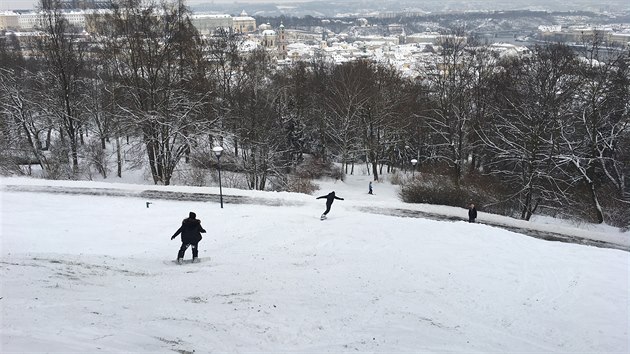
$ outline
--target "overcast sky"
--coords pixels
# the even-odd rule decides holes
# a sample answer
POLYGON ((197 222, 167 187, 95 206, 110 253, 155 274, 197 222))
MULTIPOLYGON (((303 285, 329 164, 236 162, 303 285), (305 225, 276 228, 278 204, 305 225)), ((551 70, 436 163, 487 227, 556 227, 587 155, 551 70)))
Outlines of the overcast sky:
POLYGON ((38 0, 0 0, 0 11, 3 10, 26 9, 32 8, 37 1, 38 0))

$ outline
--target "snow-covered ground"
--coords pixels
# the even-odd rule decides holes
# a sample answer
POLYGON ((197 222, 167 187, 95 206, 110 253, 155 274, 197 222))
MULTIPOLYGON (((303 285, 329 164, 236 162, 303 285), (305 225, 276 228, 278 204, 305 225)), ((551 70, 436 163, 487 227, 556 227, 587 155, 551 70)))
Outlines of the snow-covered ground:
MULTIPOLYGON (((374 195, 367 195, 368 176, 348 176, 346 181, 323 181, 314 196, 224 189, 224 194, 281 200, 280 206, 227 203, 222 210, 216 202, 149 200, 140 197, 140 192, 149 189, 217 194, 218 188, 166 187, 98 182, 47 181, 22 178, 3 178, 1 183, 0 304, 0 352, 310 352, 476 352, 629 353, 629 252, 541 240, 483 224, 398 217, 364 213, 360 207, 404 208, 466 218, 466 209, 406 204, 398 201, 397 188, 386 183, 374 183, 374 195), (200 244, 201 264, 173 264, 180 242, 169 238, 190 211, 195 211, 208 232, 200 244), (44 192, 57 188, 128 191, 127 196, 77 195, 44 192), (347 200, 334 202, 328 221, 318 220, 325 203, 314 198, 332 190, 347 200), (39 187, 35 192, 24 192, 26 186, 39 187)), ((541 217, 541 222, 526 223, 528 227, 585 236, 627 246, 630 235, 609 227, 576 226, 541 217)), ((519 225, 524 222, 480 212, 479 220, 519 225)))

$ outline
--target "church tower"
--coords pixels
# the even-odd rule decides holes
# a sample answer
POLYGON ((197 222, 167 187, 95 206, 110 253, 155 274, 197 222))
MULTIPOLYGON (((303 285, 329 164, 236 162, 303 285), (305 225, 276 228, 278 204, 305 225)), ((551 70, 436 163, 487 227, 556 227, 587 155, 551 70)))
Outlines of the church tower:
POLYGON ((287 41, 286 37, 285 28, 282 22, 281 23, 279 27, 277 42, 278 48, 278 54, 279 58, 283 60, 287 58, 287 41))

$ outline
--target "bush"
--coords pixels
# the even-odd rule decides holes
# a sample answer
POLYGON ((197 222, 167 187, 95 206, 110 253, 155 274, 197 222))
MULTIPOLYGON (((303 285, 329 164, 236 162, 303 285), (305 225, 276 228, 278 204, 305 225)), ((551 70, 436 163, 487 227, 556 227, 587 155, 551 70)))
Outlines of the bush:
POLYGON ((482 205, 468 190, 456 187, 454 183, 448 179, 445 179, 441 176, 430 175, 426 176, 421 179, 417 179, 402 186, 400 194, 404 202, 420 203, 455 206, 465 206, 472 201, 479 205, 482 205))
POLYGON ((621 229, 626 230, 630 229, 630 201, 626 200, 621 200, 614 188, 605 188, 600 195, 600 202, 603 210, 604 218, 604 222, 609 225, 621 228, 621 229))
POLYGON ((312 179, 316 179, 324 177, 329 177, 337 179, 342 181, 346 178, 341 168, 337 167, 331 162, 327 161, 317 158, 308 158, 296 168, 296 175, 301 178, 312 179))
POLYGON ((189 186, 198 186, 200 187, 208 185, 208 174, 207 170, 191 165, 189 169, 175 171, 174 178, 176 175, 181 184, 189 186))
POLYGON ((311 179, 301 177, 297 176, 289 176, 288 182, 286 187, 287 191, 292 192, 308 194, 310 195, 320 189, 317 185, 313 183, 311 179))
POLYGON ((103 178, 107 178, 108 172, 109 157, 107 154, 107 150, 102 148, 100 141, 95 139, 87 143, 84 148, 84 153, 86 161, 88 165, 88 171, 92 166, 103 178))
POLYGON ((405 181, 404 177, 400 171, 395 171, 397 172, 392 173, 389 178, 391 184, 394 185, 402 185, 406 182, 405 181))
POLYGON ((43 178, 54 180, 61 180, 72 179, 73 175, 72 167, 68 157, 69 153, 68 148, 59 143, 55 143, 57 144, 52 144, 47 158, 47 175, 43 178))
POLYGON ((501 198, 502 191, 495 188, 496 184, 490 177, 479 177, 464 179, 458 187, 450 177, 438 174, 416 173, 415 179, 407 182, 403 182, 400 193, 402 200, 411 203, 422 203, 460 207, 467 207, 470 203, 474 203, 478 209, 488 212, 496 213, 506 215, 513 215, 517 209, 517 205, 512 200, 501 201, 508 198, 501 198))

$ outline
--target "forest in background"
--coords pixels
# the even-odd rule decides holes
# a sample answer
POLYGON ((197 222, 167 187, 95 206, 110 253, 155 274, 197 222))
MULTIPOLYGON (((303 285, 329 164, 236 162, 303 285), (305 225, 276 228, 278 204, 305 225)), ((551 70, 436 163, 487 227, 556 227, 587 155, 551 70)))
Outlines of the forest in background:
POLYGON ((501 56, 484 45, 454 39, 441 44, 435 65, 419 78, 411 79, 384 63, 362 60, 334 65, 320 58, 280 67, 266 49, 241 52, 242 37, 226 33, 203 39, 189 21, 190 10, 176 2, 150 3, 114 1, 113 12, 95 23, 96 33, 87 34, 70 27, 56 1, 43 0, 42 36, 24 38, 7 35, 0 42, 0 169, 4 175, 31 173, 30 165, 37 165, 40 177, 54 179, 85 179, 93 170, 104 176, 122 176, 124 162, 132 151, 140 166, 148 166, 154 184, 170 185, 175 171, 197 172, 217 168, 212 146, 223 146, 222 167, 244 175, 249 189, 301 189, 305 181, 327 172, 341 179, 356 163, 367 164, 375 181, 385 172, 415 169, 414 179, 394 178, 392 182, 402 184, 401 196, 405 201, 463 206, 473 200, 482 210, 528 219, 536 213, 627 227, 630 223, 630 187, 625 183, 630 170, 630 61, 628 51, 606 52, 597 36, 588 39, 581 54, 563 44, 538 45, 522 56, 501 56), (336 172, 331 163, 342 164, 336 172))

